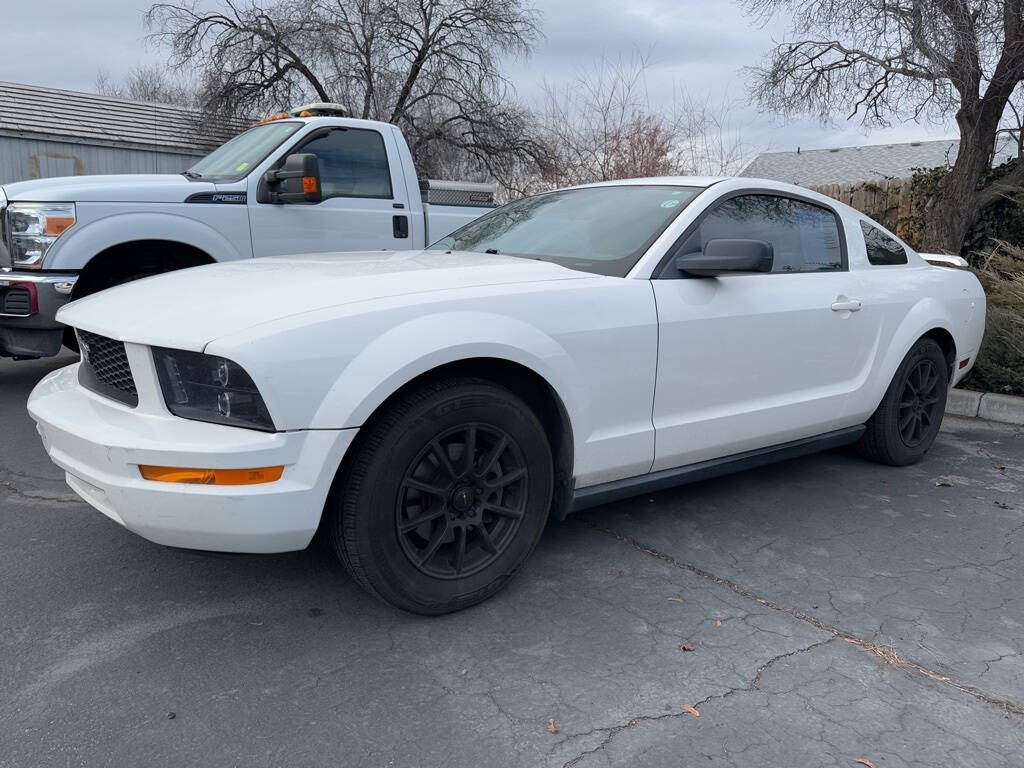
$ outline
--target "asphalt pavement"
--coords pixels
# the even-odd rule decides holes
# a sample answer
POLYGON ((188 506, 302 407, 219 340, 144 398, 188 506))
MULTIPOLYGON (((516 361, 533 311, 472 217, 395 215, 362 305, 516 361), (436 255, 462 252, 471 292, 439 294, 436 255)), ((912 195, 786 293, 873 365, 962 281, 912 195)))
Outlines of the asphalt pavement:
POLYGON ((214 556, 162 548, 129 533, 77 499, 45 456, 24 406, 30 387, 47 371, 72 359, 0 364, 0 767, 40 766, 411 766, 853 766, 1024 766, 1024 429, 948 417, 934 450, 916 467, 897 469, 868 464, 848 451, 826 453, 595 509, 549 528, 533 560, 505 592, 477 608, 433 620, 399 613, 361 593, 323 547, 280 556, 214 556))

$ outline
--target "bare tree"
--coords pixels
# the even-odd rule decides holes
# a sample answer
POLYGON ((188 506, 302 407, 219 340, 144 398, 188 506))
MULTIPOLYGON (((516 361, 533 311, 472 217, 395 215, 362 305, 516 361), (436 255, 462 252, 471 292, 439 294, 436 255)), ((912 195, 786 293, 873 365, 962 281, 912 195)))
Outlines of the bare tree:
POLYGON ((763 106, 784 113, 806 112, 826 118, 841 111, 870 125, 884 126, 899 120, 944 119, 954 115, 960 134, 958 156, 926 213, 922 244, 925 249, 959 251, 967 234, 985 206, 1019 189, 1024 181, 1024 162, 993 184, 983 182, 992 161, 997 133, 1007 117, 1009 102, 1024 74, 1024 0, 743 0, 750 13, 765 16, 787 11, 792 17, 791 41, 779 44, 753 72, 753 90, 763 106))
POLYGON ((537 14, 522 0, 211 0, 213 8, 201 7, 196 0, 153 4, 146 17, 154 39, 168 48, 173 69, 204 73, 213 102, 251 112, 276 111, 306 99, 344 102, 359 117, 390 121, 402 126, 422 172, 438 174, 440 161, 454 153, 484 172, 502 180, 520 162, 544 165, 543 149, 531 134, 527 110, 519 104, 500 67, 506 56, 526 56, 539 35, 537 14))
POLYGON ((134 100, 193 107, 198 106, 202 98, 199 86, 184 79, 161 65, 138 65, 120 82, 113 80, 105 70, 98 71, 94 83, 94 89, 97 94, 134 100))
MULTIPOLYGON (((680 138, 681 167, 690 173, 713 176, 728 176, 737 174, 752 154, 753 149, 747 138, 748 126, 737 117, 741 110, 741 105, 726 92, 716 99, 710 95, 698 97, 682 88, 676 93, 671 113, 680 138)), ((769 146, 761 146, 760 151, 767 151, 769 146)))
POLYGON ((537 117, 552 165, 540 182, 558 186, 621 178, 667 175, 726 175, 737 172, 747 148, 740 128, 732 123, 729 116, 733 106, 725 97, 717 105, 708 98, 700 99, 680 89, 671 103, 659 108, 652 105, 645 82, 650 56, 634 52, 630 59, 602 59, 578 73, 572 81, 555 86, 546 82, 544 101, 537 117))

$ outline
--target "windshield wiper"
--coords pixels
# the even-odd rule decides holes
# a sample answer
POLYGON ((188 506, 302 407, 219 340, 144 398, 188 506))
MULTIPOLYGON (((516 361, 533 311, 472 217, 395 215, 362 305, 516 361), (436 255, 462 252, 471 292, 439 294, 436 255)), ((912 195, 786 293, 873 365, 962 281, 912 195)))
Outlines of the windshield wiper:
POLYGON ((202 174, 189 170, 181 172, 183 176, 190 180, 202 178, 202 174))

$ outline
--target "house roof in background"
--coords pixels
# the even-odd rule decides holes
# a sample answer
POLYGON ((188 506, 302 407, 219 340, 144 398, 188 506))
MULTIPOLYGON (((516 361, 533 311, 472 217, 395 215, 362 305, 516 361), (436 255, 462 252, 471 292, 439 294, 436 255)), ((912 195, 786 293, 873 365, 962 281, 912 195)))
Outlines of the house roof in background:
POLYGON ((0 132, 46 139, 119 146, 129 145, 135 148, 180 152, 206 153, 249 125, 245 120, 211 120, 199 110, 171 105, 134 101, 113 97, 0 81, 0 132))
MULTIPOLYGON (((740 176, 770 179, 809 187, 818 185, 836 183, 852 183, 890 178, 907 178, 918 168, 931 168, 953 163, 957 155, 959 139, 946 139, 905 143, 763 153, 754 158, 741 172, 740 176)), ((1003 163, 1013 153, 1000 151, 995 164, 1003 163)))

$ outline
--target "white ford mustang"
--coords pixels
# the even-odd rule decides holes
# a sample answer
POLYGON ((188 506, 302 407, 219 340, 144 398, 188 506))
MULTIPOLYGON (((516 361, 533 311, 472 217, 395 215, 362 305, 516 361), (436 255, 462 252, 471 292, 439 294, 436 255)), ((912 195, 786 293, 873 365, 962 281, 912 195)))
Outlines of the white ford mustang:
POLYGON ((494 594, 525 564, 550 515, 853 441, 869 459, 897 466, 920 460, 937 436, 949 387, 969 371, 981 342, 985 309, 983 289, 969 271, 930 264, 875 222, 833 200, 793 186, 751 179, 658 178, 608 183, 541 194, 497 209, 423 251, 270 258, 205 266, 142 280, 69 304, 58 318, 78 331, 83 361, 50 374, 35 387, 28 405, 49 454, 81 497, 124 527, 163 545, 235 552, 277 552, 304 548, 321 528, 357 581, 377 597, 413 612, 440 613, 469 606, 494 594))

